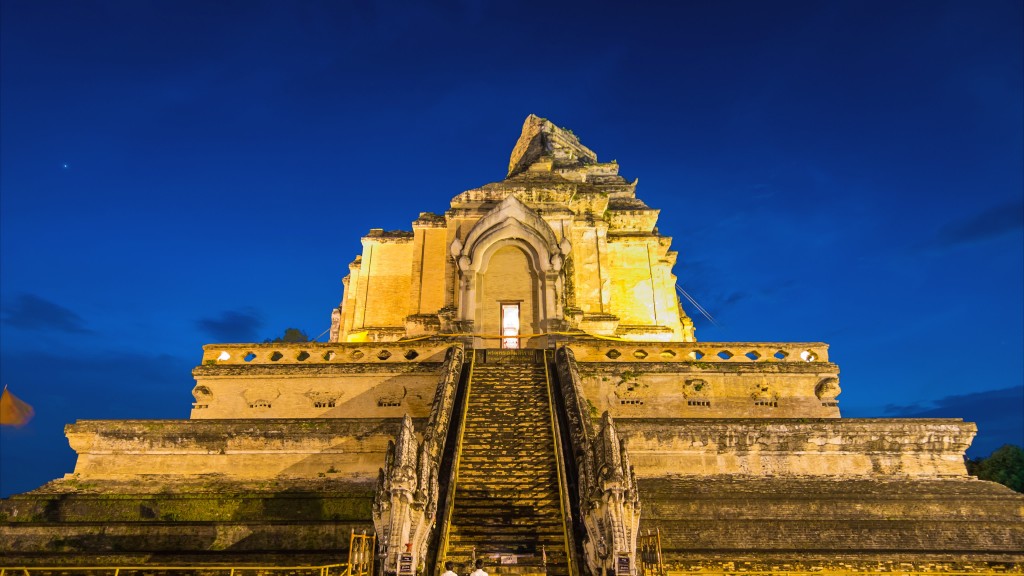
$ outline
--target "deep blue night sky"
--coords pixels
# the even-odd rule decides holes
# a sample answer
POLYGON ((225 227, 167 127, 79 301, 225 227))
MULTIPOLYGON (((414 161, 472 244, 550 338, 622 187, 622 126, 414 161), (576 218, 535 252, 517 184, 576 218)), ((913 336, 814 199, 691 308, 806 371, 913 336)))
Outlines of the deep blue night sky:
POLYGON ((348 266, 368 228, 407 229, 421 211, 443 212, 454 194, 502 178, 524 117, 533 112, 575 132, 603 160, 618 159, 624 177, 641 179, 637 195, 662 212, 658 229, 674 238, 679 283, 716 316, 718 328, 688 307, 701 340, 827 341, 841 370, 843 416, 951 416, 976 421, 981 430, 970 455, 986 455, 1005 442, 1024 444, 1024 181, 1024 17, 1019 0, 974 2, 841 1, 616 3, 422 2, 117 2, 2 0, 0 9, 0 379, 38 412, 28 427, 0 429, 0 495, 22 492, 71 471, 75 460, 61 428, 76 419, 188 417, 192 376, 204 343, 271 339, 293 325, 314 336, 326 330, 348 266))

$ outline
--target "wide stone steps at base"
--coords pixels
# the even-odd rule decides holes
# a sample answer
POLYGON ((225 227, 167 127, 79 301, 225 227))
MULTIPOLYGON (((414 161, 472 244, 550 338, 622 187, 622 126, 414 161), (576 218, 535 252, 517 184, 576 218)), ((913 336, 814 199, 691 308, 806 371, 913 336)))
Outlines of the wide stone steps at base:
POLYGON ((473 557, 484 558, 489 573, 545 572, 553 576, 568 575, 568 562, 560 500, 555 446, 551 424, 545 366, 518 362, 510 358, 499 364, 477 363, 474 367, 462 440, 446 559, 468 567, 473 557), (499 556, 508 561, 514 555, 516 564, 500 564, 499 556))

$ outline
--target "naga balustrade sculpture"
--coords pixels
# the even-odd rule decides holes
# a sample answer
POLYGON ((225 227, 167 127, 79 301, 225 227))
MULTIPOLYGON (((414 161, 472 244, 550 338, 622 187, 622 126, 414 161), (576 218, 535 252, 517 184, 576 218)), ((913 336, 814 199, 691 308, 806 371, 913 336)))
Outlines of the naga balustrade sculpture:
POLYGON ((373 506, 373 522, 381 543, 384 572, 398 572, 400 553, 412 554, 410 561, 404 563, 413 571, 420 572, 426 559, 427 548, 436 525, 436 516, 439 499, 439 479, 440 465, 451 420, 457 386, 465 355, 463 348, 452 346, 447 352, 422 443, 417 441, 411 417, 407 413, 403 419, 401 430, 395 442, 389 442, 385 466, 379 473, 373 506))
POLYGON ((618 439, 613 420, 607 411, 602 415, 600 428, 596 432, 583 394, 573 351, 564 346, 555 353, 562 397, 566 412, 572 453, 577 477, 579 510, 585 533, 582 543, 584 558, 589 573, 595 576, 604 574, 613 567, 608 565, 609 560, 615 563, 614 573, 621 573, 627 569, 630 575, 636 572, 636 546, 641 506, 635 477, 625 444, 618 439))

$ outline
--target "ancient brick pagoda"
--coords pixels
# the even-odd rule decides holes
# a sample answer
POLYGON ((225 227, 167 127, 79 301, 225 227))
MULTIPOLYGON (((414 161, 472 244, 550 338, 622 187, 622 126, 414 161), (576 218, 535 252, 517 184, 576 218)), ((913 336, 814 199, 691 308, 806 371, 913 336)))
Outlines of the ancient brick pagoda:
POLYGON ((349 271, 327 344, 208 344, 195 374, 194 402, 190 420, 78 421, 65 429, 78 458, 74 473, 0 503, 0 562, 4 566, 148 564, 202 566, 324 565, 346 560, 351 530, 378 534, 377 564, 387 573, 439 573, 442 563, 453 560, 464 574, 473 558, 485 558, 491 573, 630 576, 662 569, 730 573, 738 571, 1024 572, 1024 495, 968 476, 962 458, 977 428, 958 419, 841 419, 838 374, 824 343, 698 342, 677 297, 670 240, 655 228, 659 211, 644 204, 614 162, 604 164, 569 131, 530 115, 512 154, 506 179, 457 194, 445 215, 421 213, 408 233, 371 229, 349 271))

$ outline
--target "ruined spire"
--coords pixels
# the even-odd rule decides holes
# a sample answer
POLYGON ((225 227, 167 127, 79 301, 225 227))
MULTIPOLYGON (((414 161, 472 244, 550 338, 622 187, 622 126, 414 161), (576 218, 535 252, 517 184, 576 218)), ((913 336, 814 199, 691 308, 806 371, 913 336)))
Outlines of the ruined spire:
POLYGON ((597 157, 595 153, 581 144, 578 138, 569 130, 563 129, 544 119, 531 114, 525 120, 521 134, 514 148, 510 159, 508 177, 524 172, 532 165, 541 160, 548 160, 556 167, 571 167, 597 163, 597 157))

